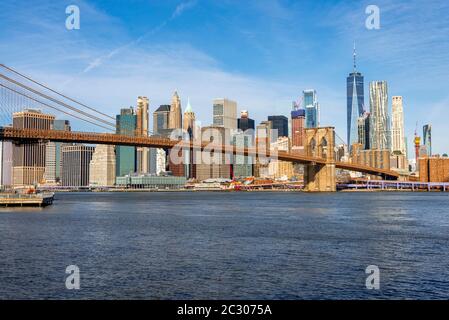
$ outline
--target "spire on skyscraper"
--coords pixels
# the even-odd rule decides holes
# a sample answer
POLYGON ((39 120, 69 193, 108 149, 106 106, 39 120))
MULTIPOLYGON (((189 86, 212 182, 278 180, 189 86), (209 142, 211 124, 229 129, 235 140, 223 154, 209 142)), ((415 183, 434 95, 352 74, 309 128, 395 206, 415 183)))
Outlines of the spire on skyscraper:
POLYGON ((356 55, 357 57, 356 48, 356 44, 354 40, 353 58, 354 62, 354 67, 353 65, 354 69, 354 73, 356 73, 356 55))

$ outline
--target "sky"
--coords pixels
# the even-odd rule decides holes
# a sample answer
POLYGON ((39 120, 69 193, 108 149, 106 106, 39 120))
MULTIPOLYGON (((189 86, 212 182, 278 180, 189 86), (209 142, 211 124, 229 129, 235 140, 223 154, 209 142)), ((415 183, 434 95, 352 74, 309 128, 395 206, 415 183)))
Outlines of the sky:
POLYGON ((159 105, 169 103, 175 89, 180 94, 184 109, 189 98, 197 118, 204 125, 212 124, 212 102, 214 98, 225 97, 238 102, 238 111, 247 110, 257 123, 272 115, 290 115, 292 100, 298 100, 304 89, 316 89, 321 108, 321 126, 335 126, 338 136, 346 139, 346 78, 352 70, 353 43, 357 43, 357 70, 365 76, 365 106, 369 106, 368 87, 369 81, 384 80, 388 83, 390 107, 392 95, 403 96, 406 133, 410 156, 416 125, 421 136, 424 123, 432 124, 433 153, 449 153, 449 112, 449 19, 449 2, 445 0, 372 0, 368 1, 342 0, 311 1, 265 0, 250 1, 228 0, 147 0, 109 1, 93 0, 47 1, 1 0, 0 5, 0 63, 10 66, 78 100, 113 116, 122 108, 136 105, 137 96, 147 96, 150 100, 150 115, 159 105), (366 29, 366 7, 373 4, 380 8, 380 30, 366 29), (80 8, 80 30, 66 29, 66 8, 71 4, 80 8))

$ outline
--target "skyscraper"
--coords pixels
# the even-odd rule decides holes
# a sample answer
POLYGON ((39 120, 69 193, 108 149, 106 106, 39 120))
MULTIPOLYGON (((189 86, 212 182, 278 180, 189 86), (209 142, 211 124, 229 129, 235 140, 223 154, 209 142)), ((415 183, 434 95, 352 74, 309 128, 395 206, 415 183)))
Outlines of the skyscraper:
POLYGON ((303 93, 303 101, 305 109, 306 119, 306 128, 315 128, 319 126, 320 119, 319 121, 320 114, 319 105, 317 101, 317 95, 315 90, 311 89, 309 90, 304 90, 303 93))
POLYGON ((374 81, 370 83, 370 111, 372 119, 371 138, 371 149, 384 150, 391 150, 391 143, 390 120, 388 106, 388 87, 386 81, 374 81))
POLYGON ((364 78, 362 74, 357 71, 356 59, 356 55, 355 44, 354 47, 353 60, 354 58, 353 72, 349 74, 346 81, 347 83, 347 143, 350 148, 352 144, 356 143, 360 140, 357 136, 358 132, 358 121, 359 117, 363 115, 364 109, 364 78))
POLYGON ((12 182, 12 167, 13 157, 12 153, 13 147, 11 141, 0 141, 0 187, 11 186, 12 182))
MULTIPOLYGON (((46 150, 46 143, 42 142, 25 142, 27 143, 13 144, 13 184, 16 186, 31 185, 40 183, 42 181, 45 170, 46 150)), ((13 128, 24 129, 34 129, 49 130, 52 128, 55 117, 53 115, 43 114, 41 110, 25 109, 24 111, 13 113, 13 128)))
POLYGON ((89 173, 90 169, 89 165, 95 148, 91 146, 88 146, 80 144, 76 144, 72 145, 63 145, 61 149, 62 151, 62 170, 61 185, 64 186, 73 186, 71 187, 88 186, 89 184, 89 173))
MULTIPOLYGON (((130 146, 116 146, 116 176, 123 176, 132 173, 136 172, 137 168, 137 162, 136 147, 130 146)), ((137 116, 134 111, 132 107, 129 108, 121 109, 120 114, 116 116, 116 130, 117 134, 132 136, 134 136, 136 131, 137 121, 137 116)))
POLYGON ((193 136, 195 129, 195 113, 194 113, 190 103, 190 102, 189 98, 188 101, 187 106, 184 112, 183 125, 183 130, 184 130, 189 133, 190 137, 194 137, 193 136))
MULTIPOLYGON (((149 116, 148 112, 149 106, 149 101, 147 97, 143 97, 139 96, 137 100, 137 115, 136 136, 148 136, 149 132, 149 116)), ((145 147, 137 147, 137 171, 140 173, 149 173, 149 149, 145 147)))
POLYGON ((237 129, 237 103, 233 101, 223 98, 213 100, 213 126, 222 127, 229 129, 237 129))
POLYGON ((371 145, 370 135, 371 133, 371 116, 369 112, 364 112, 358 119, 358 143, 362 145, 362 149, 366 150, 370 149, 371 145))
POLYGON ((277 130, 277 136, 280 137, 288 137, 288 119, 286 116, 280 115, 276 115, 274 116, 268 116, 268 122, 269 120, 272 124, 272 128, 273 130, 277 130))
POLYGON ((404 128, 403 103, 403 99, 402 96, 393 96, 392 99, 392 152, 396 151, 401 153, 402 155, 406 155, 406 150, 404 128))
POLYGON ((292 147, 302 147, 304 146, 305 134, 305 110, 300 108, 299 105, 294 102, 293 105, 293 109, 291 112, 291 131, 292 147))
POLYGON ((240 118, 237 119, 237 125, 239 130, 245 131, 249 129, 255 130, 255 123, 253 119, 249 118, 249 114, 247 110, 243 110, 242 109, 240 118))
POLYGON ((169 123, 168 128, 171 129, 181 129, 182 127, 182 114, 181 101, 179 96, 177 92, 175 90, 172 100, 169 113, 169 123))
POLYGON ((427 124, 423 126, 423 145, 426 146, 427 154, 428 156, 432 156, 432 146, 431 129, 431 125, 429 124, 427 124))
POLYGON ((112 186, 115 184, 116 170, 116 164, 115 147, 111 145, 97 145, 93 154, 90 162, 89 177, 89 184, 92 186, 112 186))
MULTIPOLYGON (((44 176, 44 180, 48 183, 55 183, 59 181, 61 177, 61 150, 62 142, 48 142, 46 146, 46 166, 44 176)), ((54 120, 52 127, 53 130, 71 131, 70 123, 69 120, 54 120)))

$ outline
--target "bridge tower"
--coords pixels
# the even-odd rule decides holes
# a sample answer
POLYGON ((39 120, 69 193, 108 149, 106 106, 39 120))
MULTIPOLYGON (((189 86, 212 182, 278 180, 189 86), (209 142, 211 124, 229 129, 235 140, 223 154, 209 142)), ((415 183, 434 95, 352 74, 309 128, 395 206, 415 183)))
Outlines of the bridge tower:
POLYGON ((335 134, 334 127, 322 127, 320 128, 310 128, 305 130, 306 136, 306 140, 305 151, 307 156, 312 157, 321 158, 325 160, 326 164, 313 163, 305 165, 304 174, 304 180, 305 190, 309 192, 336 192, 336 164, 334 148, 335 148, 335 134))

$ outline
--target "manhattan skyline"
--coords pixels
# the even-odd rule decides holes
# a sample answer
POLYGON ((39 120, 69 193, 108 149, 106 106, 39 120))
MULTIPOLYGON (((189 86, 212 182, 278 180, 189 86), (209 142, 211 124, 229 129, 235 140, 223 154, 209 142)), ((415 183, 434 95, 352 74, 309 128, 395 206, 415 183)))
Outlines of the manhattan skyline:
MULTIPOLYGON (((5 32, 1 34, 0 54, 4 63, 20 69, 70 95, 82 97, 84 102, 115 116, 119 109, 134 105, 136 96, 149 96, 151 113, 168 102, 174 90, 179 91, 184 111, 189 97, 197 118, 204 126, 211 123, 212 100, 221 96, 238 102, 238 111, 247 109, 258 124, 269 115, 290 115, 292 100, 297 100, 304 89, 315 88, 319 97, 322 125, 334 125, 339 136, 346 137, 346 77, 352 70, 353 41, 357 43, 357 69, 365 76, 365 93, 370 82, 384 80, 388 83, 390 113, 392 96, 403 96, 405 125, 410 150, 416 122, 421 126, 431 122, 434 134, 432 146, 434 153, 446 153, 449 145, 443 138, 449 131, 445 126, 448 118, 444 111, 449 102, 449 97, 445 86, 449 79, 447 41, 441 41, 447 32, 442 16, 449 5, 441 1, 417 1, 396 3, 378 0, 381 20, 381 30, 369 30, 365 28, 365 9, 369 2, 320 4, 309 1, 256 1, 243 5, 233 1, 214 3, 210 1, 138 1, 132 6, 102 1, 77 1, 54 4, 45 0, 31 6, 22 1, 0 3, 0 24, 5 32), (71 31, 65 30, 65 7, 71 4, 79 5, 81 13, 81 29, 71 31)), ((367 95, 364 109, 369 108, 367 95)))

